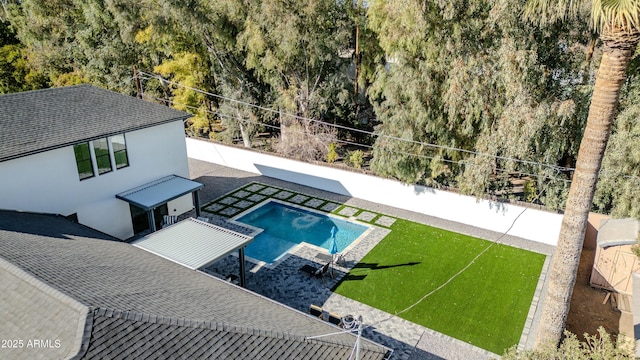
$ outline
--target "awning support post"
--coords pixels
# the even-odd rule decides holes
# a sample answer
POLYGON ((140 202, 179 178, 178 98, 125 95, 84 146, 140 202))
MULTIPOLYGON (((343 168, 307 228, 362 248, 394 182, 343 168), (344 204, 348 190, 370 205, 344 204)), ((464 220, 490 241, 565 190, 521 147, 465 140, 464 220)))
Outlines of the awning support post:
POLYGON ((245 262, 244 247, 240 247, 242 248, 239 248, 239 262, 240 272, 239 276, 240 280, 240 287, 246 288, 245 266, 245 262))
POLYGON ((194 204, 196 212, 196 217, 200 217, 201 215, 201 211, 200 206, 201 208, 199 194, 199 190, 197 190, 192 193, 192 195, 194 204))
POLYGON ((154 232, 156 231, 155 218, 154 213, 154 209, 151 209, 147 211, 149 226, 150 232, 154 232))

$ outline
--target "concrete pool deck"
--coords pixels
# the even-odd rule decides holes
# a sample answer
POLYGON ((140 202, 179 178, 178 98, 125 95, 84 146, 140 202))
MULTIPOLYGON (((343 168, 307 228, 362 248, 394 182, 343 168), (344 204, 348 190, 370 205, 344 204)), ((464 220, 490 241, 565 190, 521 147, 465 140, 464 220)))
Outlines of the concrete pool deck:
MULTIPOLYGON (((304 312, 308 310, 310 304, 318 305, 327 311, 341 315, 362 315, 364 324, 368 326, 362 335, 395 350, 392 359, 477 359, 498 358, 499 354, 494 354, 413 323, 331 292, 330 290, 347 272, 355 264, 387 234, 389 230, 378 226, 358 246, 349 251, 344 266, 336 267, 336 277, 323 280, 311 278, 297 270, 304 264, 322 265, 327 260, 318 258, 318 248, 300 246, 274 267, 257 267, 251 263, 247 263, 247 289, 304 312)), ((366 201, 305 186, 192 159, 189 159, 190 178, 206 185, 200 195, 201 203, 205 204, 252 182, 256 182, 285 189, 362 209, 368 210, 494 241, 498 239, 502 243, 548 255, 553 253, 553 246, 546 245, 429 216, 366 201)), ((519 347, 528 347, 533 338, 528 336, 535 327, 538 319, 538 301, 545 285, 549 256, 547 257, 519 347)), ((223 277, 238 272, 237 258, 230 256, 206 268, 207 272, 223 277)))

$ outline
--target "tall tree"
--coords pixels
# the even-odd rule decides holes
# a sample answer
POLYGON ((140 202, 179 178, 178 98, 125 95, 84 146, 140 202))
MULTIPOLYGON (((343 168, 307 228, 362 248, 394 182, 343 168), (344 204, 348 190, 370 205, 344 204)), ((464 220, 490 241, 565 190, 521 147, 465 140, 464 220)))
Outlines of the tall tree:
MULTIPOLYGON (((272 0, 253 1, 248 14, 243 32, 239 37, 239 45, 246 49, 246 67, 253 69, 260 78, 272 88, 275 105, 284 112, 279 119, 281 127, 281 143, 287 146, 281 150, 290 155, 307 153, 304 148, 311 146, 311 142, 315 142, 315 132, 319 129, 312 123, 299 120, 299 117, 321 119, 327 117, 335 107, 347 106, 352 107, 350 84, 347 72, 350 59, 339 56, 349 47, 350 31, 350 23, 345 11, 340 7, 351 5, 330 0, 312 0, 303 2, 272 0)), ((326 144, 316 144, 326 148, 326 144)), ((314 150, 308 154, 318 154, 314 150)))
MULTIPOLYGON (((199 60, 198 67, 203 73, 196 87, 205 91, 251 103, 265 103, 269 98, 269 88, 245 64, 246 50, 238 44, 238 37, 245 28, 249 2, 238 0, 211 1, 199 0, 184 1, 166 0, 156 1, 145 1, 147 8, 152 9, 150 21, 154 26, 155 31, 160 32, 161 36, 172 40, 172 54, 186 52, 196 55, 199 60)), ((242 138, 245 145, 251 145, 251 137, 260 127, 249 125, 249 121, 264 121, 269 119, 256 107, 244 107, 241 111, 216 97, 198 95, 203 103, 201 110, 206 110, 207 120, 194 123, 195 130, 206 129, 226 129, 222 135, 209 131, 209 136, 221 140, 231 140, 239 134, 242 138)), ((199 119, 204 120, 204 113, 200 111, 199 119)), ((173 75, 172 80, 180 80, 173 75)), ((169 94, 170 98, 177 94, 169 94)), ((165 46, 170 42, 164 41, 165 46)))
POLYGON ((204 87, 208 69, 202 64, 206 64, 197 54, 188 52, 173 53, 171 58, 154 67, 154 71, 167 78, 171 78, 175 82, 180 84, 180 86, 171 86, 172 106, 177 109, 193 113, 194 117, 188 120, 192 124, 194 129, 204 129, 207 133, 211 128, 211 109, 210 100, 204 93, 193 90, 204 87))
MULTIPOLYGON (((570 300, 576 278, 588 216, 593 204, 593 199, 599 172, 609 136, 611 127, 616 115, 620 92, 626 79, 625 72, 628 64, 634 55, 640 38, 640 2, 633 0, 591 1, 591 24, 598 33, 603 44, 603 55, 597 74, 589 109, 589 114, 577 158, 576 169, 573 176, 557 245, 550 270, 548 290, 544 300, 542 316, 536 340, 536 347, 541 348, 550 344, 555 345, 560 341, 569 309, 570 300)), ((529 0, 527 7, 527 14, 530 19, 541 19, 545 21, 555 21, 569 15, 576 15, 584 4, 582 1, 567 1, 529 0)))
POLYGON ((17 36, 26 47, 30 63, 47 75, 53 84, 58 86, 88 82, 108 88, 124 92, 131 92, 133 87, 125 80, 131 76, 132 66, 148 56, 134 40, 134 36, 142 22, 132 24, 126 17, 136 18, 140 9, 138 5, 118 0, 90 0, 86 1, 74 0, 33 0, 13 1, 8 3, 9 19, 16 30, 17 36))
MULTIPOLYGON (((20 42, 25 45, 29 60, 32 65, 46 74, 53 83, 59 85, 58 77, 62 74, 77 74, 79 66, 73 63, 73 59, 82 59, 81 52, 75 41, 75 24, 83 24, 78 20, 81 15, 72 0, 55 0, 51 1, 31 0, 23 1, 9 1, 7 5, 9 20, 16 31, 16 35, 20 42)), ((71 76, 66 75, 66 83, 71 76)), ((82 78, 81 74, 75 78, 82 78)))
POLYGON ((409 183, 423 182, 429 185, 455 186, 467 193, 482 195, 490 191, 505 191, 509 172, 532 173, 541 178, 540 186, 556 185, 555 195, 562 192, 565 183, 544 181, 545 176, 562 177, 551 170, 506 160, 506 158, 525 158, 532 161, 556 164, 567 153, 577 153, 575 130, 580 124, 568 121, 577 109, 575 93, 564 89, 561 84, 570 84, 580 68, 583 48, 574 45, 587 34, 584 27, 576 26, 570 35, 559 26, 537 29, 519 20, 521 3, 513 0, 468 2, 464 1, 435 2, 411 0, 393 2, 375 1, 368 10, 370 23, 390 61, 385 67, 380 67, 369 93, 381 124, 377 129, 379 136, 374 147, 373 169, 381 175, 394 177, 409 183))
POLYGON ((30 64, 27 57, 27 52, 25 48, 15 36, 8 21, 3 21, 0 14, 0 94, 30 90, 42 88, 48 85, 46 79, 43 74, 35 70, 30 64))

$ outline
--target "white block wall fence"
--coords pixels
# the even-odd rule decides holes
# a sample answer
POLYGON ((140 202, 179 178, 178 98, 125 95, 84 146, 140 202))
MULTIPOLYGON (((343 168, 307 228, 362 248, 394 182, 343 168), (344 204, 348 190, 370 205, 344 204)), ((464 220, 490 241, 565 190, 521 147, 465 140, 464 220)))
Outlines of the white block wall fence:
MULTIPOLYGON (((408 185, 397 181, 364 174, 287 159, 271 155, 192 138, 186 139, 188 157, 271 177, 373 202, 404 209, 493 231, 502 233, 509 229, 513 222, 525 209, 521 206, 491 201, 417 185, 408 185)), ((528 208, 517 220, 508 234, 549 245, 556 246, 562 218, 560 214, 532 208, 528 208)))

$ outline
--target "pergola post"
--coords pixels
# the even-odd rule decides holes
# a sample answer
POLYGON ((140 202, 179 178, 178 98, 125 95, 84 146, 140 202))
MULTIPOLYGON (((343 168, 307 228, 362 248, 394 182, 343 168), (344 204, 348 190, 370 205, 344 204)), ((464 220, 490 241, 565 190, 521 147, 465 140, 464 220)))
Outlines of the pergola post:
POLYGON ((197 191, 192 192, 192 195, 195 208, 196 212, 196 217, 200 217, 201 215, 199 192, 199 190, 195 190, 197 191))
POLYGON ((151 210, 147 210, 148 220, 149 224, 150 232, 154 232, 156 231, 155 218, 154 213, 154 209, 149 209, 151 210))
POLYGON ((240 287, 246 288, 245 266, 245 262, 244 247, 240 247, 239 250, 239 258, 240 272, 239 276, 240 280, 240 287))

